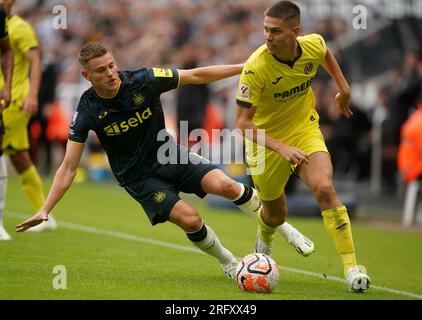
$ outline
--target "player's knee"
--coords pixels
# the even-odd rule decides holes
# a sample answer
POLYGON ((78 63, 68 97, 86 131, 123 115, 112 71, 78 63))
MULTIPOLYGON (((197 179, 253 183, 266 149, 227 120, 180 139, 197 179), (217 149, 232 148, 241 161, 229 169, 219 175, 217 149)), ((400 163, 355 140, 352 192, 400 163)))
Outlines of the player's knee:
POLYGON ((19 152, 15 154, 10 156, 11 162, 12 160, 13 165, 18 173, 21 173, 27 169, 32 165, 32 163, 30 159, 29 154, 26 153, 28 152, 19 152))
POLYGON ((192 208, 189 208, 184 214, 182 218, 182 223, 184 231, 189 232, 193 232, 197 231, 201 229, 203 223, 202 218, 201 218, 196 210, 192 208))
POLYGON ((332 183, 328 182, 321 182, 313 189, 314 194, 318 200, 325 201, 323 200, 328 201, 334 198, 335 196, 335 191, 333 186, 332 183))
POLYGON ((222 196, 229 198, 234 198, 238 196, 239 191, 239 187, 235 181, 230 179, 225 179, 219 182, 219 188, 222 196))
POLYGON ((264 219, 266 224, 269 226, 274 227, 276 227, 280 225, 285 222, 285 218, 280 215, 276 215, 278 216, 268 216, 264 219))

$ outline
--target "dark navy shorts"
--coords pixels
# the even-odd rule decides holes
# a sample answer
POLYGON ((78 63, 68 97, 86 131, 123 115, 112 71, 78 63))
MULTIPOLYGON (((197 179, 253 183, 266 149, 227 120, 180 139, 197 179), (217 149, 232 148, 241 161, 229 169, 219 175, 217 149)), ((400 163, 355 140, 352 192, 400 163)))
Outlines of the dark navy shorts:
POLYGON ((140 203, 147 215, 152 225, 165 222, 169 219, 169 215, 173 207, 180 199, 179 192, 194 194, 201 198, 205 197, 206 193, 201 186, 201 182, 204 176, 212 170, 219 168, 198 155, 181 146, 177 148, 183 152, 189 152, 189 162, 163 164, 155 163, 146 177, 123 186, 134 199, 140 203))

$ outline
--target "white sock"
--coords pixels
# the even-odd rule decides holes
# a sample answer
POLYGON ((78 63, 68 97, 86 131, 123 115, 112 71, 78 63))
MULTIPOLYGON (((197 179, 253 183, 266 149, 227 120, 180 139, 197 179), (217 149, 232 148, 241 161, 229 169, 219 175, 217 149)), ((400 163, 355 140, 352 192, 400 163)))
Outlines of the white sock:
MULTIPOLYGON (((192 243, 202 251, 214 257, 218 260, 220 264, 226 264, 233 260, 234 258, 233 254, 227 249, 223 247, 217 236, 212 229, 208 225, 204 225, 207 233, 204 239, 200 241, 196 242, 191 240, 192 243)), ((193 233, 188 233, 188 238, 190 234, 195 234, 193 233)))
POLYGON ((249 186, 245 186, 242 184, 238 184, 241 185, 241 192, 238 198, 232 201, 242 210, 242 211, 253 218, 257 219, 256 218, 259 210, 262 206, 261 201, 256 191, 256 190, 249 186), (241 199, 247 191, 247 193, 253 192, 250 198, 245 202, 241 199))
POLYGON ((7 186, 7 172, 6 163, 4 157, 4 155, 1 155, 0 158, 0 226, 3 226, 3 216, 5 205, 6 194, 7 186))
POLYGON ((240 199, 242 196, 245 190, 245 186, 241 183, 238 183, 238 184, 240 188, 240 192, 238 196, 234 199, 231 201, 236 201, 240 199))

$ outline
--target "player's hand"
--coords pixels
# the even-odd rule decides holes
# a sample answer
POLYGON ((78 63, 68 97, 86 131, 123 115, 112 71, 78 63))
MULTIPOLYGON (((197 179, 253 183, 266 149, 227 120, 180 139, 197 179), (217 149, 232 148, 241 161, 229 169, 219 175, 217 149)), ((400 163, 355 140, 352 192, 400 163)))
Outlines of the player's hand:
POLYGON ((336 104, 340 109, 346 118, 350 118, 353 114, 348 104, 350 100, 350 93, 342 93, 340 92, 336 94, 335 99, 336 104))
POLYGON ((39 212, 29 219, 17 225, 16 226, 16 232, 23 232, 30 228, 35 226, 43 222, 48 220, 48 213, 44 211, 41 211, 39 212))
POLYGON ((295 165, 293 164, 299 165, 303 162, 307 164, 308 162, 309 164, 309 157, 306 153, 299 149, 295 147, 285 145, 281 145, 283 146, 280 146, 278 150, 277 150, 280 155, 291 164, 295 165))
POLYGON ((6 91, 0 92, 0 111, 7 108, 10 104, 11 99, 11 95, 9 91, 8 90, 4 90, 6 91))
POLYGON ((28 97, 24 100, 22 110, 24 113, 30 117, 36 113, 38 109, 38 101, 36 97, 28 96, 26 96, 28 97))

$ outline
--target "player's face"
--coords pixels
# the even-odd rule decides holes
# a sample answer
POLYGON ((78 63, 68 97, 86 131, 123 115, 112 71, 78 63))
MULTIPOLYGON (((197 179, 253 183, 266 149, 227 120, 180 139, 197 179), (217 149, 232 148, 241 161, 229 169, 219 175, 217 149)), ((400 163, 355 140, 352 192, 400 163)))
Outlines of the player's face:
POLYGON ((105 55, 90 60, 87 66, 83 69, 82 73, 85 78, 92 83, 93 87, 98 91, 111 92, 115 92, 118 90, 120 82, 117 71, 117 66, 111 53, 107 52, 105 55))
POLYGON ((276 54, 282 52, 287 48, 290 48, 294 43, 299 32, 299 26, 295 26, 293 27, 286 23, 282 20, 283 19, 265 16, 264 21, 264 35, 265 39, 268 49, 271 54, 276 54))

